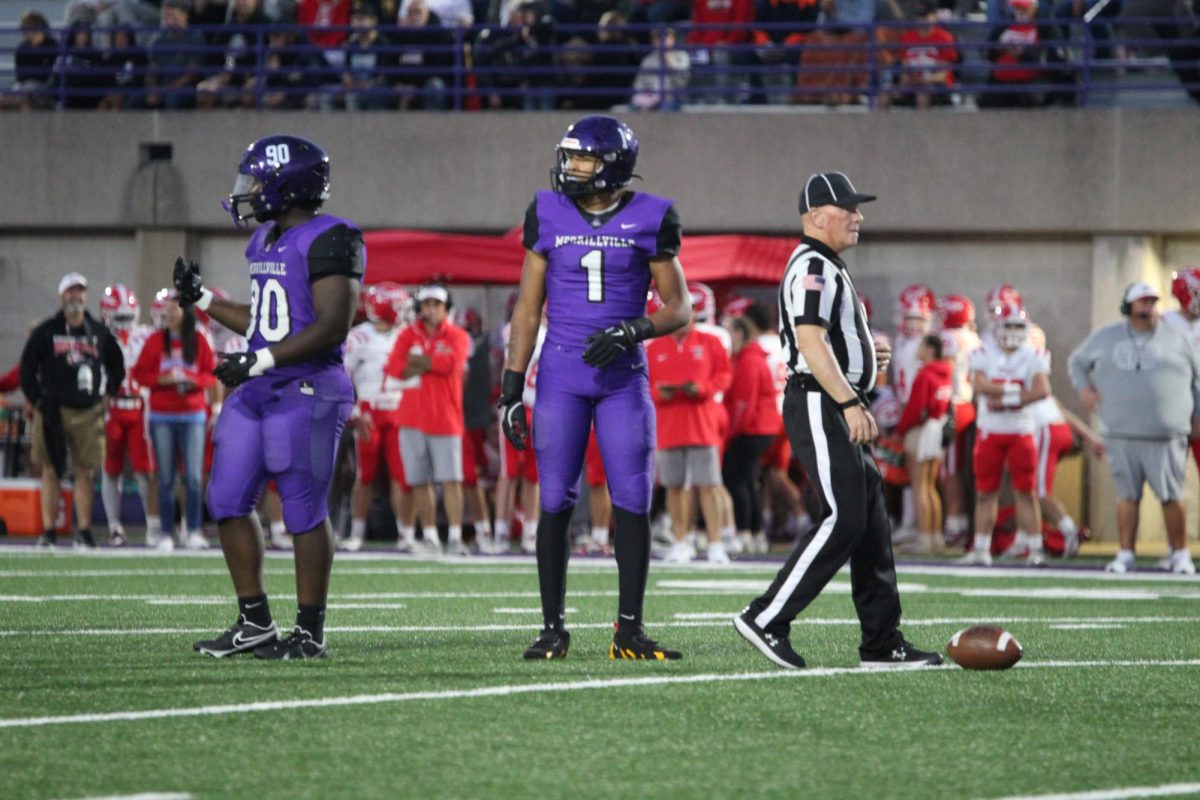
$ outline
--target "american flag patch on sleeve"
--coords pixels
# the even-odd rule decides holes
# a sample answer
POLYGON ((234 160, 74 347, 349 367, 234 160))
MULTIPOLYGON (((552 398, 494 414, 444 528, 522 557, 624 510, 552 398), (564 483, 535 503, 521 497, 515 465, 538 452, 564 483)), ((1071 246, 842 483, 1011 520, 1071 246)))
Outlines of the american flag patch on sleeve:
POLYGON ((805 290, 818 291, 823 291, 825 287, 826 281, 825 277, 821 275, 806 274, 803 279, 802 285, 805 290))

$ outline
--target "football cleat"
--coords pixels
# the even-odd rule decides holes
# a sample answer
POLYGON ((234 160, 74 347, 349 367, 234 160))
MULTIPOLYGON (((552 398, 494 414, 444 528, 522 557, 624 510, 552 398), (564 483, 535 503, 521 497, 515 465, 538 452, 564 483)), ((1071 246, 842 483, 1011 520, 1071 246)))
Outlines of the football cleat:
POLYGON ((938 653, 919 650, 901 637, 893 648, 887 651, 876 654, 860 655, 860 666, 865 669, 908 669, 942 665, 943 657, 938 653))
POLYGON ((991 566, 993 562, 991 554, 986 550, 972 549, 963 556, 953 560, 951 563, 957 566, 991 566))
POLYGON ((45 531, 37 540, 36 545, 39 549, 56 547, 57 542, 57 535, 55 531, 45 531))
POLYGON ((531 646, 524 651, 523 658, 527 660, 546 660, 567 658, 570 642, 570 635, 566 630, 551 628, 544 628, 531 646))
POLYGON ((1135 571, 1136 569, 1136 562, 1133 557, 1124 557, 1119 553, 1114 559, 1105 566, 1105 572, 1122 574, 1135 571))
POLYGON ((622 630, 618 625, 608 652, 610 659, 679 660, 682 656, 680 652, 667 649, 647 637, 640 627, 629 630, 622 630))
POLYGON ((787 636, 769 632, 758 626, 754 621, 753 616, 748 608, 733 619, 736 631, 775 664, 786 669, 798 669, 806 666, 804 658, 793 649, 787 636))
POLYGON ((116 530, 118 531, 110 531, 109 545, 112 547, 122 547, 127 545, 128 541, 123 531, 116 530))
POLYGON ((328 654, 328 650, 323 641, 318 643, 309 632, 296 625, 289 636, 285 639, 281 639, 263 644, 253 650, 254 658, 266 660, 295 660, 325 658, 328 654))
POLYGON ((85 549, 90 550, 96 548, 96 544, 94 539, 90 530, 86 528, 81 528, 76 532, 72 546, 76 549, 85 549))
POLYGON ((194 643, 193 649, 200 653, 218 658, 245 652, 249 652, 261 646, 275 642, 279 639, 278 629, 273 621, 265 628, 245 620, 243 616, 239 615, 238 621, 214 640, 202 640, 194 643))

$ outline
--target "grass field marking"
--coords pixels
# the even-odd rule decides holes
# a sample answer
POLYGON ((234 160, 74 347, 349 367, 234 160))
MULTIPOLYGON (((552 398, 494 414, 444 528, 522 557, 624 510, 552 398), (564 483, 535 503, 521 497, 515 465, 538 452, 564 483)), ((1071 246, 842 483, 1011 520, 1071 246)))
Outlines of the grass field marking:
POLYGON ((1017 795, 1000 798, 995 800, 1125 800, 1129 798, 1145 798, 1200 794, 1200 783, 1180 783, 1153 786, 1114 788, 1076 792, 1032 795, 1017 795))
MULTIPOLYGON (((532 607, 523 608, 507 607, 498 607, 491 610, 496 614, 509 614, 513 615, 532 614, 539 614, 543 612, 540 607, 536 608, 532 607)), ((578 613, 578 608, 569 607, 565 609, 565 613, 578 613)))
POLYGON ((1048 626, 1051 630, 1090 630, 1113 629, 1121 629, 1128 626, 1123 623, 1069 623, 1065 624, 1052 624, 1048 626))
MULTIPOLYGON (((981 617, 906 619, 901 623, 905 627, 923 627, 978 624, 985 623, 1013 625, 1018 624, 1084 627, 1171 624, 1200 622, 1200 617, 1124 617, 1102 618, 1006 617, 981 617)), ((325 626, 328 633, 409 633, 536 631, 536 623, 462 625, 369 625, 325 626)), ((0 630, 0 638, 23 636, 138 636, 199 634, 212 633, 213 625, 208 627, 140 628, 37 629, 33 630, 10 629, 0 630)), ((704 628, 731 625, 737 610, 707 614, 678 614, 672 621, 649 621, 644 624, 652 628, 704 628)), ((803 626, 859 626, 858 618, 810 618, 800 617, 793 624, 803 626)), ((570 629, 611 629, 612 621, 597 622, 571 622, 570 629)))
MULTIPOLYGON (((298 709, 340 707, 421 701, 435 701, 622 688, 789 679, 808 679, 843 676, 880 676, 927 675, 959 668, 951 665, 915 670, 872 670, 859 667, 809 668, 801 670, 776 670, 768 672, 727 673, 704 673, 692 675, 671 675, 487 686, 470 689, 360 695, 292 700, 267 701, 194 707, 105 712, 58 716, 0 719, 0 729, 31 728, 70 724, 83 724, 226 715, 298 709)), ((1061 668, 1109 668, 1200 667, 1200 659, 1175 660, 1100 660, 1031 662, 1018 665, 1016 669, 1061 668)))
POLYGON ((171 792, 142 792, 137 794, 121 795, 91 796, 79 799, 82 800, 193 800, 193 795, 187 793, 171 792))

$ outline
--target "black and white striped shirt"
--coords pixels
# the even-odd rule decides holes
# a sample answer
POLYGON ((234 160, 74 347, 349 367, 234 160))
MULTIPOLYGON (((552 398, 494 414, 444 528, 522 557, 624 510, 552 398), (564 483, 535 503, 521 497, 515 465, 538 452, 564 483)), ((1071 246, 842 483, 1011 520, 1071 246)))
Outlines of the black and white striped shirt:
POLYGON ((800 325, 818 325, 826 329, 836 362, 850 385, 863 395, 874 387, 877 372, 875 348, 865 313, 845 265, 833 250, 821 242, 806 236, 789 259, 779 290, 780 338, 788 361, 789 375, 811 375, 811 371, 797 345, 796 327, 800 325))

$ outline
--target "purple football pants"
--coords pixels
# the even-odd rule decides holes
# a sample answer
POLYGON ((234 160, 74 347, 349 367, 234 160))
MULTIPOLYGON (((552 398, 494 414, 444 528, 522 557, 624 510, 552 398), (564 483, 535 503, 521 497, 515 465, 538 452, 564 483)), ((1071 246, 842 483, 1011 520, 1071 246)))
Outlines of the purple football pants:
POLYGON ((614 505, 633 513, 649 513, 653 483, 653 457, 656 435, 654 407, 650 398, 647 369, 641 352, 627 354, 605 369, 595 369, 583 363, 581 350, 546 345, 540 357, 532 430, 540 485, 541 507, 548 512, 558 512, 573 505, 578 497, 578 485, 593 418, 598 442, 614 505))
POLYGON ((334 469, 339 440, 352 409, 352 389, 344 370, 336 368, 303 378, 270 380, 270 373, 238 387, 225 401, 213 434, 213 465, 206 498, 211 515, 218 521, 251 514, 268 479, 274 479, 282 502, 284 522, 289 533, 303 533, 316 527, 328 517, 327 496, 334 469))

